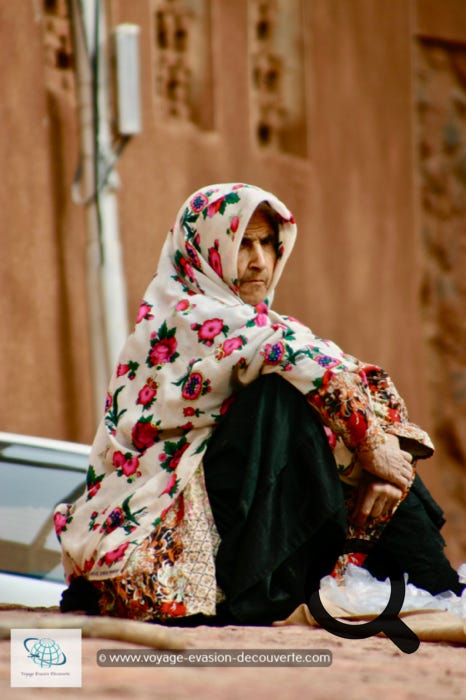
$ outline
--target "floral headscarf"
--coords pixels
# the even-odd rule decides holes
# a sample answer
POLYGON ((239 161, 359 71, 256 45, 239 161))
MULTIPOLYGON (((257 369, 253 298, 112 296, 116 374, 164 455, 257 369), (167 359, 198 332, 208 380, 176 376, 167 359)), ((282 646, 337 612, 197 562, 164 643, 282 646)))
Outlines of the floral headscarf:
POLYGON ((74 505, 62 504, 55 513, 56 531, 62 542, 66 574, 81 572, 92 580, 118 576, 132 550, 149 536, 199 467, 213 430, 241 386, 250 383, 262 373, 279 372, 305 395, 319 387, 326 371, 356 370, 356 363, 331 342, 320 339, 294 319, 280 315, 269 309, 273 293, 294 244, 297 229, 290 211, 273 194, 248 184, 217 184, 196 192, 183 204, 163 247, 158 269, 144 296, 133 333, 127 340, 110 383, 105 412, 92 448, 85 492, 74 505), (278 257, 267 301, 254 307, 242 301, 238 293, 237 260, 239 247, 250 217, 261 202, 267 202, 276 213, 279 223, 278 257))

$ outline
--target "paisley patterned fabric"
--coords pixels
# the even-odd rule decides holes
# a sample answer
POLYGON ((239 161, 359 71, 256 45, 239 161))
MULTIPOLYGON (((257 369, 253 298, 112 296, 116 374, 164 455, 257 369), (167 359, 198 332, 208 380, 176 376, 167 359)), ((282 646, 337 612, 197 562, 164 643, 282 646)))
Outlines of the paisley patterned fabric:
POLYGON ((95 581, 121 576, 139 548, 151 538, 164 520, 175 517, 184 491, 201 464, 211 433, 239 390, 264 373, 278 372, 306 397, 325 423, 332 446, 346 449, 346 459, 337 460, 343 476, 357 478, 354 472, 357 452, 384 441, 385 431, 403 434, 425 446, 427 453, 432 449, 427 435, 409 423, 404 405, 386 374, 376 367, 365 365, 342 351, 335 343, 322 339, 292 317, 280 315, 271 309, 274 290, 295 242, 296 226, 290 210, 272 194, 249 184, 232 183, 209 186, 191 195, 180 209, 162 251, 156 275, 149 284, 140 307, 135 329, 123 348, 109 387, 105 411, 92 448, 85 492, 75 504, 60 504, 55 513, 56 532, 62 543, 64 568, 68 579, 79 575, 95 581), (254 307, 242 301, 238 293, 237 262, 239 246, 251 215, 261 202, 267 202, 276 213, 279 223, 277 259, 268 299, 254 307))
POLYGON ((120 576, 92 582, 98 593, 100 613, 106 615, 146 621, 185 617, 198 614, 212 616, 216 614, 217 605, 224 597, 216 582, 215 557, 220 542, 205 488, 202 467, 199 467, 179 498, 150 536, 135 548, 126 562, 124 571, 120 576))

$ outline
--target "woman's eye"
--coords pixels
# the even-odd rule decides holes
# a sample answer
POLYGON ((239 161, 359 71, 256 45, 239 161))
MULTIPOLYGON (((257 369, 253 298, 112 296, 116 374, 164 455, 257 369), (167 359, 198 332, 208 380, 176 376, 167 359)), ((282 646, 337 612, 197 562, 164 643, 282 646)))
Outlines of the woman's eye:
POLYGON ((262 245, 265 248, 272 248, 275 250, 276 245, 274 236, 271 236, 264 239, 263 238, 262 245))

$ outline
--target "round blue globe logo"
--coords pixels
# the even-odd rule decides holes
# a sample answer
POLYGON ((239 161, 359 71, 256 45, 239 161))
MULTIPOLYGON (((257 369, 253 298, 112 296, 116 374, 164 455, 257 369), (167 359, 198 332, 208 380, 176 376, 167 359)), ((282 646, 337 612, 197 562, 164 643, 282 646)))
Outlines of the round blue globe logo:
POLYGON ((28 653, 28 657, 32 659, 33 662, 43 668, 50 668, 53 666, 58 666, 66 663, 66 656, 62 651, 59 644, 51 638, 36 638, 32 637, 24 640, 24 647, 28 653))

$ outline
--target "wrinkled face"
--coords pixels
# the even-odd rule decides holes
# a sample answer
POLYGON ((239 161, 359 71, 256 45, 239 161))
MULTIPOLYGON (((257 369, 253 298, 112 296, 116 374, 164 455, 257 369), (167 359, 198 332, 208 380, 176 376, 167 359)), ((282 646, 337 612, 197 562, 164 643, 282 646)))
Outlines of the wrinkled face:
POLYGON ((238 274, 239 294, 242 300, 248 304, 255 305, 265 300, 272 278, 277 258, 277 236, 272 224, 266 214, 257 208, 248 224, 243 237, 238 254, 238 274))

